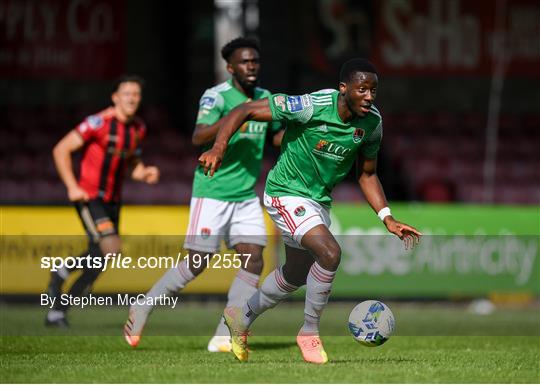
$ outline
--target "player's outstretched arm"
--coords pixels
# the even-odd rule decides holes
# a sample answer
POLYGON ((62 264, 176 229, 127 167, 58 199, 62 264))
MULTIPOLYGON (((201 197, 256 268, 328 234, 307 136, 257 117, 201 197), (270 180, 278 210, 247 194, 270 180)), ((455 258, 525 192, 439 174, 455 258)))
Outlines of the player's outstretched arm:
POLYGON ((266 98, 259 100, 242 104, 235 108, 227 115, 215 123, 220 126, 216 139, 212 148, 204 153, 199 157, 199 161, 203 168, 205 175, 209 172, 211 177, 220 166, 230 138, 239 128, 245 122, 250 120, 259 121, 272 121, 272 114, 269 105, 269 100, 266 98))
POLYGON ((73 130, 67 134, 57 143, 52 152, 57 171, 67 190, 69 200, 73 202, 78 201, 87 201, 89 198, 87 193, 78 184, 75 176, 73 172, 71 154, 76 151, 82 148, 84 144, 84 140, 77 131, 73 130))
MULTIPOLYGON (((367 159, 360 157, 360 170, 359 185, 367 201, 377 214, 384 208, 388 206, 384 192, 376 171, 377 163, 377 159, 367 159)), ((391 214, 384 217, 383 221, 388 231, 394 234, 404 241, 406 249, 415 246, 419 241, 422 234, 414 227, 395 220, 391 214)))

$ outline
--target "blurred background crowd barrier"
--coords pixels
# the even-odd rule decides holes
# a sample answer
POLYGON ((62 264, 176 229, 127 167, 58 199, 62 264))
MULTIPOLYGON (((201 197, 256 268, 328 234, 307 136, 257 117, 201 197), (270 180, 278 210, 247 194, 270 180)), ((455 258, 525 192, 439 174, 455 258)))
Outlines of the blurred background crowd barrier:
MULTIPOLYGON (((375 62, 381 75, 377 104, 383 115, 385 135, 379 168, 385 188, 391 200, 540 204, 540 112, 537 105, 540 98, 540 5, 534 0, 465 1, 461 0, 391 0, 369 1, 324 0, 274 1, 208 0, 177 2, 157 2, 138 0, 0 0, 0 54, 1 204, 66 204, 65 190, 56 176, 50 152, 54 143, 86 116, 107 106, 111 80, 123 73, 138 73, 147 80, 141 112, 150 130, 145 145, 145 159, 160 166, 164 175, 159 188, 129 184, 125 190, 125 203, 188 204, 197 151, 189 142, 202 92, 224 78, 224 63, 218 52, 223 43, 240 34, 258 36, 262 47, 261 84, 272 91, 298 94, 337 86, 340 63, 354 56, 366 56, 375 62)), ((339 186, 334 196, 339 202, 361 199, 352 174, 349 182, 339 186)), ((264 170, 271 168, 277 152, 268 151, 264 170)))

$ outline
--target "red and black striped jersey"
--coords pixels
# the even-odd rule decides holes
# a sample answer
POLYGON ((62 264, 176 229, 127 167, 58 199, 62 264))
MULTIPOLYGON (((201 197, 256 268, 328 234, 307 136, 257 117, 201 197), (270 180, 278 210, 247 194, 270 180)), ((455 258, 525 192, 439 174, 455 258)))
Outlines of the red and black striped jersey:
POLYGON ((81 164, 79 184, 89 195, 90 199, 101 198, 104 202, 120 201, 122 181, 124 173, 133 157, 141 157, 141 144, 146 132, 146 128, 142 119, 136 117, 127 122, 121 122, 115 118, 114 108, 110 108, 88 117, 75 128, 85 142, 81 164))

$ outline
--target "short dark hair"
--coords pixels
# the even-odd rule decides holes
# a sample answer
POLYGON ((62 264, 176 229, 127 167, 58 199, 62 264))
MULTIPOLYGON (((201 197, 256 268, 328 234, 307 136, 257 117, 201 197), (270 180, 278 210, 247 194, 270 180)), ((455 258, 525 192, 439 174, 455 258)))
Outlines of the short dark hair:
POLYGON ((254 38, 246 37, 239 37, 232 40, 223 46, 221 50, 221 55, 225 61, 229 62, 230 57, 235 50, 239 48, 252 48, 260 54, 260 48, 258 40, 254 38))
POLYGON ((141 77, 137 75, 131 75, 133 74, 128 75, 124 74, 119 77, 113 82, 111 92, 113 93, 117 92, 121 84, 127 82, 133 82, 139 84, 140 88, 142 89, 144 85, 144 79, 141 77))
POLYGON ((356 58, 346 61, 342 66, 340 71, 339 80, 341 82, 347 83, 351 78, 352 74, 358 72, 365 72, 377 74, 377 71, 374 65, 368 60, 364 58, 356 58))

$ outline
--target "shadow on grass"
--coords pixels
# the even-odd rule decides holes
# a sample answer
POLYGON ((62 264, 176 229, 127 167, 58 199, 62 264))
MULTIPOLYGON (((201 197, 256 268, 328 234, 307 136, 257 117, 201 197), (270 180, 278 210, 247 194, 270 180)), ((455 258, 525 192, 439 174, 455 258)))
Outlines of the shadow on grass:
POLYGON ((330 364, 333 363, 339 364, 344 363, 356 363, 360 362, 364 364, 386 364, 391 363, 389 364, 408 363, 416 363, 421 362, 421 360, 399 357, 395 358, 387 357, 384 358, 362 358, 340 359, 330 359, 329 362, 330 364))
POLYGON ((253 351, 273 350, 278 349, 288 349, 294 346, 296 346, 296 342, 294 341, 290 341, 292 342, 262 342, 250 343, 249 346, 253 351))

